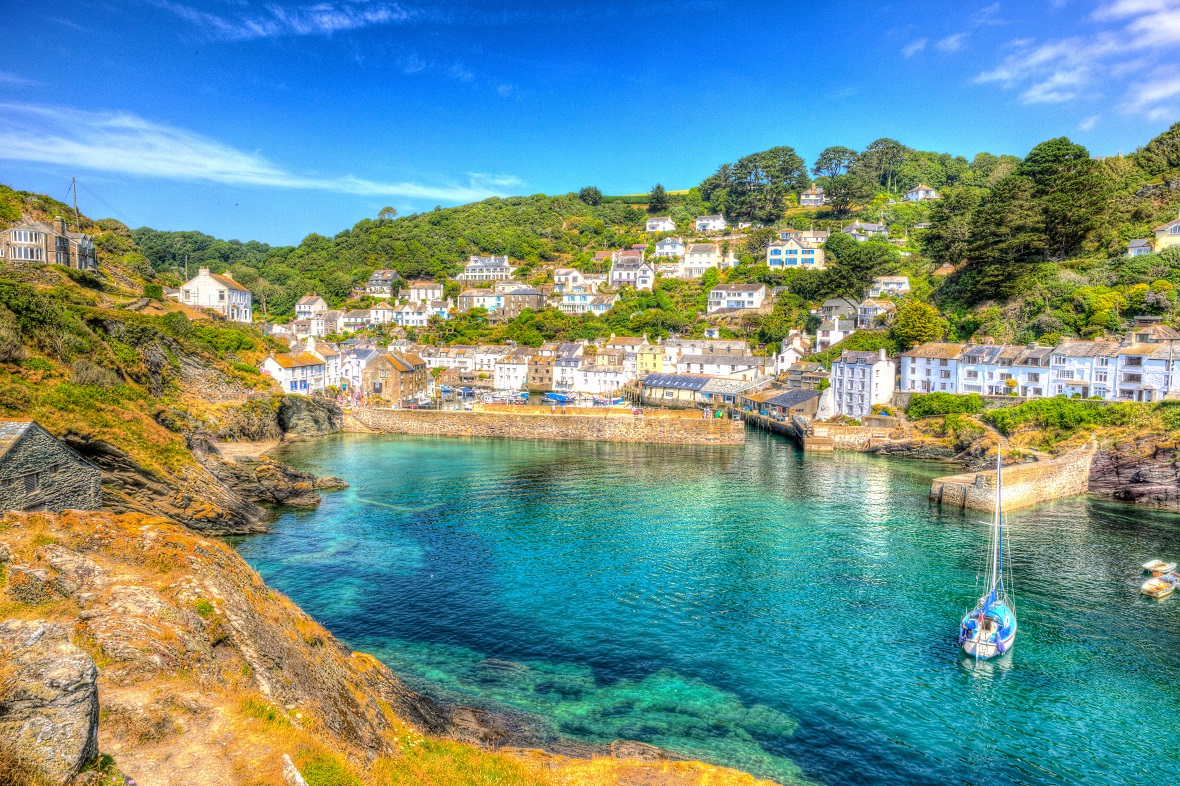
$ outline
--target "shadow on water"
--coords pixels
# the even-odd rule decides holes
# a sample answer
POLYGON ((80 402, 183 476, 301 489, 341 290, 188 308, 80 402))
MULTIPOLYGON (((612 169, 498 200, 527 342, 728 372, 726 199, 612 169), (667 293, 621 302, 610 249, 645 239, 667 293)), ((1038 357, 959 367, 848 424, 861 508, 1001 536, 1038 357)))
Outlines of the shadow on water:
POLYGON ((327 497, 319 511, 284 516, 274 534, 241 542, 242 553, 262 574, 352 646, 376 653, 417 687, 444 698, 520 711, 546 719, 558 733, 597 743, 628 737, 788 782, 799 775, 825 783, 1120 783, 1141 767, 1161 765, 1155 732, 1147 736, 1137 719, 1159 705, 1144 696, 1179 698, 1171 649, 1180 643, 1179 616, 1137 601, 1136 564, 1180 549, 1180 520, 1087 498, 1060 501, 1009 517, 1021 639, 1014 654, 967 669, 953 641, 959 618, 978 595, 987 516, 932 508, 925 493, 945 466, 854 455, 805 456, 780 438, 757 433, 738 449, 343 436, 296 445, 285 458, 315 472, 344 476, 353 488, 327 497), (1097 734, 1111 740, 1101 750, 1075 742, 1097 734))

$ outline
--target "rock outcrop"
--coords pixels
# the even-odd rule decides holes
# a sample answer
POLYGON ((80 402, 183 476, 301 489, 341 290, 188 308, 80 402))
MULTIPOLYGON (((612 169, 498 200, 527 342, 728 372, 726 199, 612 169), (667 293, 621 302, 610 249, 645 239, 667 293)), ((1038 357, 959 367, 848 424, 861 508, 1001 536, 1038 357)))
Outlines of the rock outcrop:
POLYGON ((0 706, 0 743, 44 778, 55 783, 65 783, 95 758, 98 752, 98 727, 99 719, 98 672, 92 657, 69 641, 70 629, 66 624, 37 621, 10 620, 0 624, 0 706))
POLYGON ((1167 510, 1180 511, 1180 469, 1177 465, 1178 454, 1175 442, 1161 441, 1159 437, 1150 436, 1134 440, 1130 440, 1101 448, 1094 457, 1090 469, 1089 490, 1094 493, 1106 494, 1120 500, 1167 510))
POLYGON ((299 396, 285 396, 282 400, 277 415, 277 422, 284 435, 312 436, 339 432, 344 426, 344 413, 333 401, 319 397, 299 396))
POLYGON ((328 771, 335 782, 359 782, 343 771, 362 773, 379 761, 384 768, 419 752, 423 733, 502 752, 501 759, 546 775, 526 782, 570 784, 649 783, 669 786, 755 784, 751 777, 702 764, 673 762, 652 746, 628 742, 600 748, 548 739, 529 719, 460 706, 446 707, 410 689, 376 658, 350 650, 284 596, 270 589, 232 549, 168 521, 136 514, 66 512, 62 514, 6 514, 0 518, 0 557, 5 595, 46 620, 0 624, 0 682, 10 690, 0 701, 0 740, 16 739, 37 752, 36 764, 60 784, 100 752, 113 756, 118 771, 139 785, 299 783, 300 771, 314 783, 328 771), (37 594, 23 595, 22 581, 37 585, 37 594), (544 745, 551 753, 529 750, 544 745))

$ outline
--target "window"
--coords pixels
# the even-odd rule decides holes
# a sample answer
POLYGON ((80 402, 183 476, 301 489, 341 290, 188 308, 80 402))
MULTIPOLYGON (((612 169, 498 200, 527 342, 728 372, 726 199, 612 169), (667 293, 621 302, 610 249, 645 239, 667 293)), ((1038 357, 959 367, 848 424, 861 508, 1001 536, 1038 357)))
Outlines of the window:
POLYGON ((1107 382, 1107 372, 1103 371, 1096 371, 1094 375, 1094 381, 1097 383, 1103 383, 1107 382))
POLYGON ((39 244, 43 242, 44 238, 43 233, 29 230, 12 230, 10 235, 12 243, 30 243, 39 244))
POLYGON ((1106 357, 1097 357, 1097 365, 1100 367, 1104 367, 1108 366, 1110 360, 1106 357))
POLYGON ((36 261, 41 261, 43 258, 43 249, 40 247, 33 247, 13 246, 11 249, 11 258, 15 260, 36 261))
POLYGON ((1142 366, 1143 357, 1139 356, 1130 356, 1126 358, 1125 365, 1130 366, 1142 366))
POLYGON ((1035 383, 1039 382, 1039 373, 1028 373, 1028 382, 1035 383))
POLYGON ((950 377, 950 371, 948 370, 944 370, 940 372, 940 378, 945 379, 949 379, 950 377))

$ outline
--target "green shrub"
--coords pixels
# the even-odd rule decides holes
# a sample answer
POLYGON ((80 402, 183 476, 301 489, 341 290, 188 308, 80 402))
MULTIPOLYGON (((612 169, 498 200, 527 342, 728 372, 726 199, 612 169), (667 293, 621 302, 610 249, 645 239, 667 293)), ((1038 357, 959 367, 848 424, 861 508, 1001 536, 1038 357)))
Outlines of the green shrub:
POLYGON ((210 617, 215 613, 215 609, 212 603, 206 599, 200 598, 194 602, 194 608, 200 617, 208 619, 210 617))
POLYGON ((251 365, 237 361, 229 361, 229 365, 236 370, 245 373, 256 375, 261 375, 259 369, 251 365))
POLYGON ((23 412, 28 410, 32 403, 32 396, 27 388, 14 384, 0 386, 0 406, 7 410, 18 412, 23 412))
POLYGON ((48 361, 44 359, 35 357, 31 357, 25 359, 20 362, 21 367, 35 371, 39 371, 43 373, 47 373, 53 371, 54 366, 48 361))
POLYGON ((994 410, 983 415, 984 419, 992 424, 1003 434, 1010 435, 1021 425, 1031 424, 1057 437, 1067 436, 1083 428, 1101 425, 1125 425, 1143 413, 1143 405, 1125 403, 1108 406, 1097 401, 1056 397, 1029 401, 1014 407, 994 410))
POLYGON ((162 285, 153 283, 145 285, 143 293, 144 297, 157 300, 163 300, 164 294, 162 285))
POLYGON ((916 394, 912 396, 906 409, 907 416, 913 419, 954 414, 978 414, 984 411, 984 400, 979 394, 959 395, 937 392, 936 393, 916 394))

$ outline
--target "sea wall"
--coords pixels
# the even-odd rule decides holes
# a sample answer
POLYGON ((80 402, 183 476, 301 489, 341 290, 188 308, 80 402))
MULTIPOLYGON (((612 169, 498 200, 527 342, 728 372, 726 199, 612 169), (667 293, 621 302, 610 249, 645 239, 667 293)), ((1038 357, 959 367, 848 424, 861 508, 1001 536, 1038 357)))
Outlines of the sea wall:
POLYGON ((553 414, 504 412, 384 409, 356 409, 347 414, 344 430, 431 436, 651 443, 656 444, 741 445, 745 438, 745 426, 739 419, 705 419, 699 415, 692 417, 649 417, 645 415, 615 416, 609 415, 553 414))
MULTIPOLYGON (((1056 459, 1013 466, 1004 470, 1003 509, 1009 511, 1030 507, 1041 502, 1088 492, 1092 460, 1097 448, 1096 442, 1092 441, 1086 447, 1056 459)), ((995 510, 996 472, 991 470, 937 478, 932 483, 930 498, 946 506, 991 512, 995 510)))

